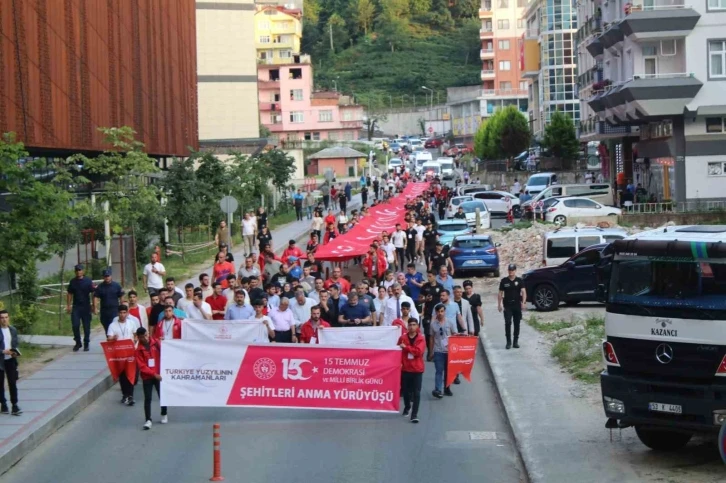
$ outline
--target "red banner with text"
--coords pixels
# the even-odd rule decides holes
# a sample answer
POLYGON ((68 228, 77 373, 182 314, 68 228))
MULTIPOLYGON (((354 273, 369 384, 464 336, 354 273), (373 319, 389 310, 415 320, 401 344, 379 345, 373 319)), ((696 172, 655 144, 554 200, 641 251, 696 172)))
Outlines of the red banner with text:
POLYGON ((161 398, 162 406, 196 406, 207 407, 234 406, 393 412, 398 411, 400 394, 401 349, 347 348, 286 344, 248 345, 240 343, 222 343, 211 341, 165 340, 161 360, 162 389, 161 398))
POLYGON ((118 340, 114 341, 106 341, 101 343, 108 366, 114 382, 118 381, 119 376, 124 372, 129 381, 134 385, 136 378, 136 371, 135 347, 133 340, 118 340))
POLYGON ((453 336, 448 339, 448 353, 447 380, 445 384, 446 387, 450 386, 458 374, 462 374, 471 383, 471 372, 474 364, 479 337, 475 336, 453 336))

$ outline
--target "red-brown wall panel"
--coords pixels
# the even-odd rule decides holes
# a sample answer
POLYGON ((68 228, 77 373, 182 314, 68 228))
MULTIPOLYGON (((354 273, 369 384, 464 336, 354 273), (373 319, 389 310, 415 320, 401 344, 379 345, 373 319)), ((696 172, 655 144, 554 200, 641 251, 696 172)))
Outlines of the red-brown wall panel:
POLYGON ((3 0, 0 4, 0 66, 0 131, 13 131, 30 148, 45 148, 61 151, 100 151, 106 148, 97 128, 128 125, 137 131, 137 138, 146 144, 146 150, 153 155, 188 155, 187 146, 198 147, 196 79, 196 51, 195 0, 3 0))

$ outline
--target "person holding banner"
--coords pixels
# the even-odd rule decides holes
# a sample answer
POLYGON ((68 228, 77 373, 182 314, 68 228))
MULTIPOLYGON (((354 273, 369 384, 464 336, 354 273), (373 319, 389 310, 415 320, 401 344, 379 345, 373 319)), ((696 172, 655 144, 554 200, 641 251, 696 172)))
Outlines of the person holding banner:
POLYGON ((267 329, 268 337, 270 342, 274 340, 275 336, 274 326, 270 317, 264 314, 265 304, 263 300, 259 299, 253 300, 254 314, 252 320, 258 321, 264 324, 267 329))
POLYGON ((448 338, 458 334, 458 329, 455 321, 447 318, 446 313, 446 308, 443 304, 439 303, 434 308, 435 317, 432 321, 430 326, 429 347, 429 353, 428 360, 434 362, 435 366, 435 389, 431 392, 435 398, 440 399, 444 396, 453 396, 450 387, 444 387, 444 383, 448 378, 447 368, 448 360, 448 338))
POLYGON ((289 299, 285 297, 281 297, 279 306, 270 310, 269 316, 273 323, 275 331, 275 342, 280 343, 296 343, 298 342, 296 334, 294 317, 292 312, 289 308, 289 299))
POLYGON ((351 292, 348 298, 348 303, 344 305, 340 308, 339 323, 343 326, 368 326, 373 325, 371 314, 367 304, 358 304, 358 294, 355 292, 351 292))
MULTIPOLYGON (((134 341, 136 337, 136 331, 140 326, 135 320, 128 317, 129 312, 127 305, 123 304, 118 307, 118 314, 109 325, 107 333, 107 341, 130 340, 134 341)), ((122 394, 122 398, 121 403, 130 406, 134 406, 134 384, 128 378, 124 370, 119 375, 119 384, 122 394)))
POLYGON ((300 342, 304 344, 319 344, 318 331, 330 326, 330 324, 321 319, 321 310, 319 306, 314 306, 311 310, 310 320, 309 320, 302 325, 300 336, 300 342))
POLYGON ((405 417, 410 414, 410 419, 412 423, 419 423, 418 412, 420 401, 420 395, 422 387, 422 379, 425 368, 425 364, 423 358, 423 354, 426 347, 425 337, 420 333, 417 319, 408 319, 408 329, 407 333, 401 336, 398 343, 402 350, 402 389, 404 401, 404 407, 402 415, 405 417))
MULTIPOLYGON (((152 428, 151 411, 151 402, 154 388, 160 397, 160 385, 162 378, 160 371, 160 346, 159 341, 149 336, 147 330, 142 327, 137 329, 136 334, 139 343, 136 350, 136 361, 143 384, 144 398, 145 423, 142 429, 147 430, 152 428)), ((165 425, 168 421, 167 412, 167 407, 161 406, 161 423, 165 425)))

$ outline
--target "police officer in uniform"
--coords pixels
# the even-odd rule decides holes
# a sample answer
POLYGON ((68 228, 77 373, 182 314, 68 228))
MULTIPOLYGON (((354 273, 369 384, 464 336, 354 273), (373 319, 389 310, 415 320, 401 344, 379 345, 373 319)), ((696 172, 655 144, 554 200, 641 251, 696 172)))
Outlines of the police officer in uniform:
POLYGON ((526 294, 526 290, 522 279, 516 276, 516 272, 517 268, 515 264, 508 265, 508 276, 504 278, 500 281, 498 296, 498 310, 504 313, 506 341, 507 339, 506 349, 515 348, 519 348, 518 341, 522 312, 525 308, 527 298, 526 294), (514 324, 514 336, 512 345, 511 330, 512 321, 514 324))
POLYGON ((75 266, 75 276, 69 283, 67 289, 67 299, 66 310, 71 316, 74 338, 76 343, 73 349, 76 353, 81 347, 80 327, 83 322, 84 336, 84 351, 89 351, 92 312, 95 313, 96 309, 95 300, 93 293, 96 287, 91 278, 84 275, 84 267, 81 263, 75 266))
POLYGON ((121 297, 125 294, 120 284, 112 280, 112 270, 108 268, 102 271, 103 278, 103 282, 96 287, 95 294, 95 298, 100 299, 100 320, 104 328, 104 332, 108 332, 108 327, 117 315, 121 297))

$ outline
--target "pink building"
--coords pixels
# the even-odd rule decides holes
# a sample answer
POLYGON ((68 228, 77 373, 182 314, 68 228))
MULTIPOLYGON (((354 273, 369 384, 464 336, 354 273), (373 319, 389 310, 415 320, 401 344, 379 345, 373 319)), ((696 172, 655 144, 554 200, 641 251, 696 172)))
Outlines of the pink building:
MULTIPOLYGON (((341 141, 357 140, 359 131, 363 126, 363 107, 354 103, 352 98, 336 92, 313 92, 313 71, 310 63, 291 63, 279 65, 258 65, 258 86, 261 123, 273 133, 268 139, 270 144, 277 145, 284 141, 320 140, 341 141)), ((305 55, 295 60, 306 59, 305 55)))

